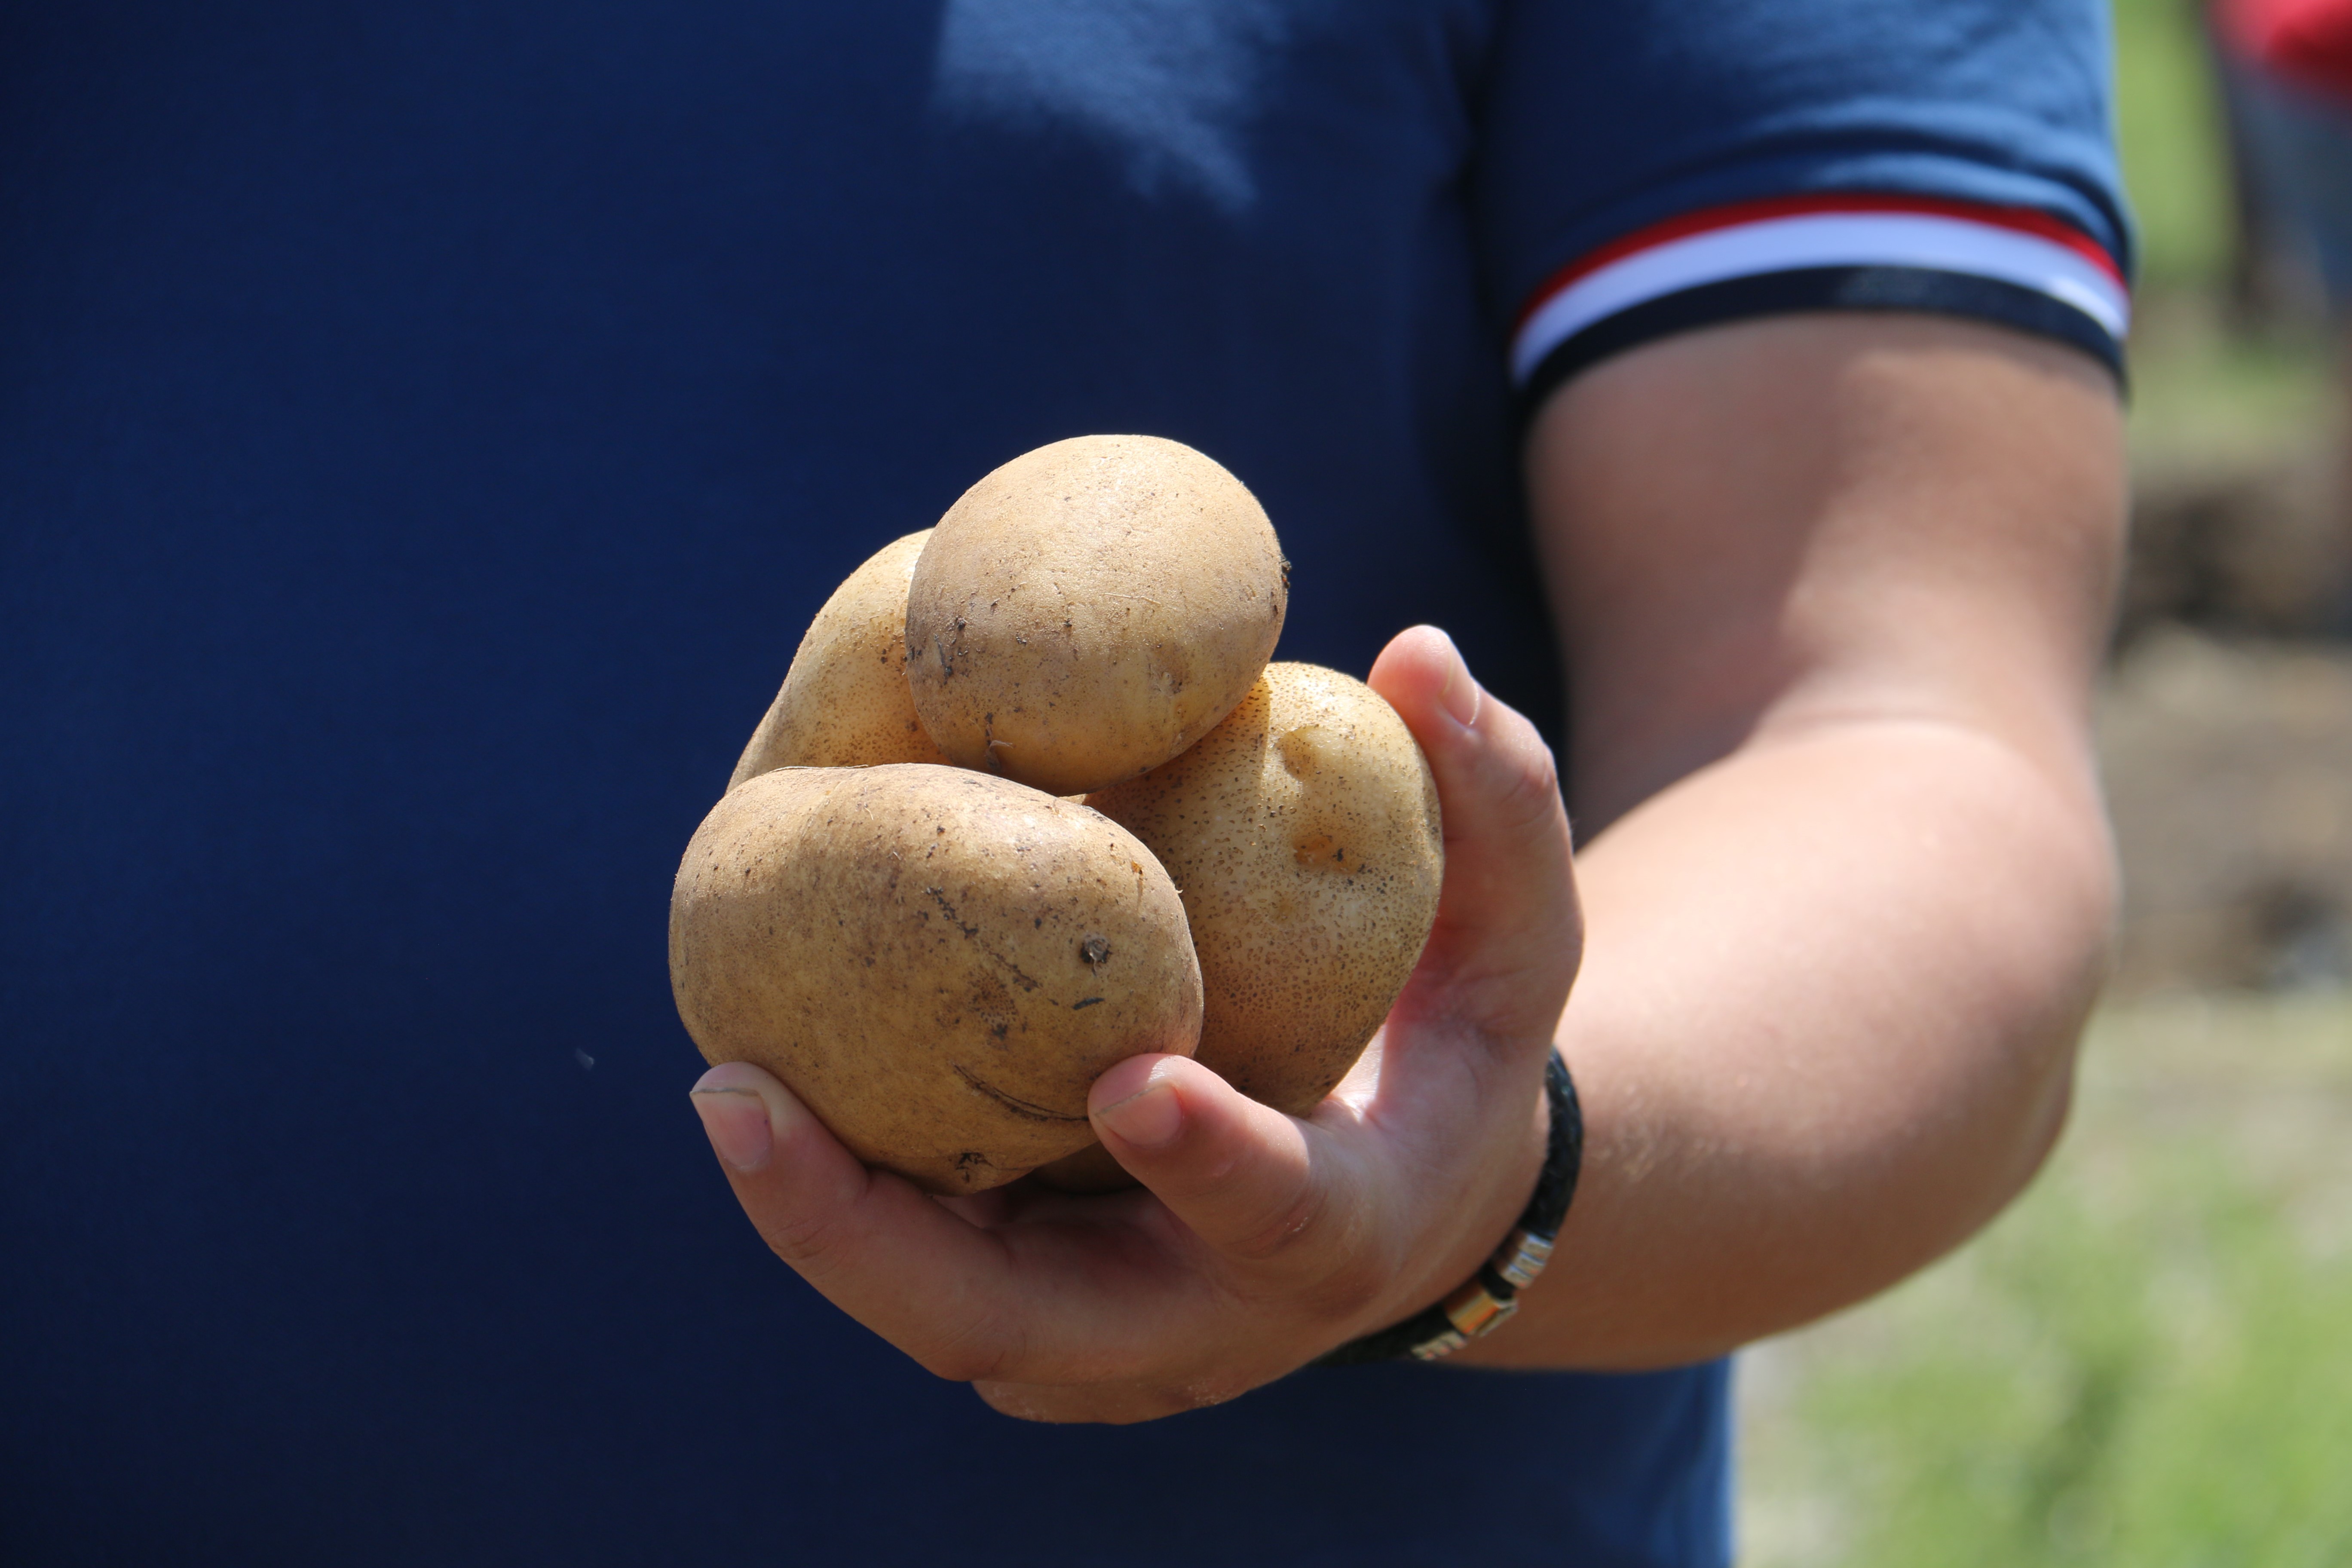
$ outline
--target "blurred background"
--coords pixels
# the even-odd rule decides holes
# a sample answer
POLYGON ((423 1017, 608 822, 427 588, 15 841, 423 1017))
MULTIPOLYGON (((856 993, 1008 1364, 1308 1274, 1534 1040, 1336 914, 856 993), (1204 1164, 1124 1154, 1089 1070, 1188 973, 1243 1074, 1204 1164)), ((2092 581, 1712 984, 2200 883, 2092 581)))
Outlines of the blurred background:
POLYGON ((2352 1564, 2352 439, 2340 375, 2347 359, 2313 258, 2281 216, 2250 139, 2241 82, 2227 82, 2191 0, 2116 0, 2120 142, 2142 237, 2130 423, 2135 536, 2131 577, 2101 700, 2099 735, 2126 885, 2116 977, 2087 1040, 2074 1125, 2034 1189, 1973 1245, 1886 1297, 1742 1358, 1741 1560, 1749 1564, 2352 1564))

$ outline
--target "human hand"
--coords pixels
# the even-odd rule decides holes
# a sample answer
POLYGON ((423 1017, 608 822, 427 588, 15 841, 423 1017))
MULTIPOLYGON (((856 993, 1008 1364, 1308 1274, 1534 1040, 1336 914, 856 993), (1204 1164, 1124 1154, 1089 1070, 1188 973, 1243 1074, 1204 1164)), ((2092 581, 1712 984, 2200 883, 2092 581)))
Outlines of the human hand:
POLYGON ((1142 1189, 1078 1197, 1024 1182, 969 1197, 934 1198, 897 1175, 866 1168, 773 1077, 744 1062, 714 1067, 695 1087, 694 1100, 744 1209, 772 1249, 828 1299, 940 1376, 970 1383, 994 1409, 1033 1420, 1129 1422, 1217 1403, 1280 1376, 1343 1342, 1402 1320, 1456 1288, 1498 1244, 1532 1192, 1547 1134, 1540 1076, 1582 947, 1568 826, 1549 752, 1526 719, 1482 693, 1444 634, 1416 626, 1391 642, 1369 681, 1402 716, 1433 766, 1443 809, 1446 862, 1437 921, 1416 972, 1360 1063, 1310 1117, 1295 1119, 1248 1100, 1192 1059, 1155 1054, 1128 1058, 1097 1079, 1088 1100, 1095 1131, 1142 1189))

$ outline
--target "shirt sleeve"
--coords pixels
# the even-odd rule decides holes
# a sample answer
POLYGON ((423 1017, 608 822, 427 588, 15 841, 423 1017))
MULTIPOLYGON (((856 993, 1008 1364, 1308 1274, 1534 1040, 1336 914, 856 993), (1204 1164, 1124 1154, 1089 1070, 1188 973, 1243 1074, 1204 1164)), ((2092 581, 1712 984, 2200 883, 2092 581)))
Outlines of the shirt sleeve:
POLYGON ((2129 308, 2130 237, 2111 140, 2109 37, 2100 0, 1514 0, 1502 17, 1486 91, 1474 196, 1489 296, 1507 320, 1511 374, 1527 407, 1598 360, 1667 333, 1747 317, 1812 310, 1916 310, 1994 321, 2076 346, 2119 373, 2129 308))

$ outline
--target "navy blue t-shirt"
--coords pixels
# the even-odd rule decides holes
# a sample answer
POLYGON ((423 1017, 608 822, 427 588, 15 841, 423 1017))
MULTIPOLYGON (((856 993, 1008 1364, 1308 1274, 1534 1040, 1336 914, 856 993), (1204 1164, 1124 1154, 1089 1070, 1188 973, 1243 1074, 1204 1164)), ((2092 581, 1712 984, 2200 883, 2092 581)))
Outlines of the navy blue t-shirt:
POLYGON ((1192 442, 1254 487, 1296 563, 1283 654, 1360 673, 1396 628, 1443 623, 1499 695, 1553 725, 1560 693, 1515 478, 1518 411, 1582 365, 1661 333, 1774 310, 1917 308, 2002 321, 2113 357, 2126 243, 2107 148, 2103 23, 2089 0, 872 0, 839 5, 519 0, 94 0, 0 5, 0 1558, 13 1563, 1720 1563, 1728 1557, 1726 1369, 1613 1377, 1381 1367, 1306 1373, 1221 1408, 1121 1430, 1036 1428, 996 1415, 838 1316, 764 1251, 723 1184, 683 1093, 700 1066, 670 1006, 663 936, 669 878, 818 604, 856 563, 1017 451, 1080 432, 1142 431, 1192 442))

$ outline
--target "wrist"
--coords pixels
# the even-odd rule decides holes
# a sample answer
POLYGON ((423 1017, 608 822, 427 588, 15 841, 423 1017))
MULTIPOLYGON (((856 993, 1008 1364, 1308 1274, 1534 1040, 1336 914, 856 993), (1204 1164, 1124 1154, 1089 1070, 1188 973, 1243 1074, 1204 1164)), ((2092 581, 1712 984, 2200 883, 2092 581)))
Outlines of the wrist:
POLYGON ((1517 1310, 1519 1293, 1533 1284, 1549 1262, 1576 1186, 1582 1153, 1582 1121, 1572 1080, 1556 1049, 1547 1053, 1544 1075, 1544 1153, 1529 1198, 1499 1243, 1468 1277, 1429 1306, 1384 1329, 1349 1342, 1318 1359, 1317 1365, 1342 1365, 1398 1359, 1438 1360, 1493 1331, 1517 1310))

